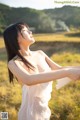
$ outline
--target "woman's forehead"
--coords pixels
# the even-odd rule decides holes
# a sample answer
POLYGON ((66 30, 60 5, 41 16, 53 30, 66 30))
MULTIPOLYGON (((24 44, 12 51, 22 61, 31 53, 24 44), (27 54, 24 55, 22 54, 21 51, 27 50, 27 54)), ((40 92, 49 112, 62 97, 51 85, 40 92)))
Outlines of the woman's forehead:
POLYGON ((29 29, 25 26, 21 29, 23 30, 27 30, 29 29))

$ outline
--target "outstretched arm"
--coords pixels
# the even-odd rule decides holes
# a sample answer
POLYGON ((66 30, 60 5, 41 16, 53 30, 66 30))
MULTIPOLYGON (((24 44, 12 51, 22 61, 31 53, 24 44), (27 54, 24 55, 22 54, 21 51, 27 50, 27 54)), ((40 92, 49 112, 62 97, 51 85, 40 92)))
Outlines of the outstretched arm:
POLYGON ((12 73, 16 76, 18 80, 22 82, 24 84, 26 84, 30 86, 31 85, 35 85, 36 84, 48 82, 58 79, 62 78, 67 77, 70 75, 75 76, 73 77, 77 79, 80 74, 78 73, 80 73, 80 69, 78 70, 73 69, 69 70, 65 68, 61 69, 48 72, 38 73, 40 74, 37 73, 33 74, 29 74, 21 65, 18 60, 17 62, 16 60, 14 61, 12 60, 8 62, 8 67, 12 73), (76 72, 77 72, 77 74, 73 74, 76 72))
POLYGON ((14 75, 15 76, 16 76, 18 80, 22 82, 23 84, 32 85, 38 84, 41 83, 50 82, 50 81, 65 77, 69 74, 68 73, 66 69, 62 69, 49 72, 45 72, 41 73, 37 74, 39 73, 31 74, 29 74, 27 70, 25 70, 19 62, 20 61, 14 60, 16 61, 12 60, 8 62, 8 67, 10 70, 14 75))

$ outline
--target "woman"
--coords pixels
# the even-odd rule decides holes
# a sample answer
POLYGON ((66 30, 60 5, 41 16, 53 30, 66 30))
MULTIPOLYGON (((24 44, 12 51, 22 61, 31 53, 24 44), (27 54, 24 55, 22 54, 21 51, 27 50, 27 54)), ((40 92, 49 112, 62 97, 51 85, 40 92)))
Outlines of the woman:
POLYGON ((8 57, 8 66, 10 82, 13 82, 14 76, 22 86, 22 102, 18 115, 18 120, 49 120, 50 118, 51 113, 49 108, 48 105, 48 101, 50 100, 52 88, 52 81, 56 80, 61 78, 68 77, 71 79, 75 80, 79 79, 80 75, 80 68, 78 67, 66 67, 64 68, 60 66, 51 60, 43 51, 39 50, 35 51, 31 51, 29 47, 31 47, 29 46, 35 42, 35 41, 32 35, 32 33, 29 29, 28 25, 25 25, 27 24, 20 22, 22 23, 19 23, 13 24, 6 28, 3 35, 8 57))

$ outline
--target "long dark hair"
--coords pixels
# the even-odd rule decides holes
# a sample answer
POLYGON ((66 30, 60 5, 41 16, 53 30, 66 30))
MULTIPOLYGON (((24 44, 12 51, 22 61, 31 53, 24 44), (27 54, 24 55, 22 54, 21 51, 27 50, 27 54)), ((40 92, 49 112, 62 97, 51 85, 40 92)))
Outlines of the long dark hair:
MULTIPOLYGON (((29 63, 20 53, 19 51, 20 49, 18 42, 18 38, 17 40, 18 36, 18 32, 22 33, 21 32, 21 30, 25 25, 28 29, 29 28, 27 24, 22 22, 17 22, 19 23, 12 24, 10 25, 5 29, 3 34, 4 40, 5 45, 7 53, 7 62, 8 62, 12 59, 13 59, 17 54, 20 58, 28 68, 33 69, 34 66, 29 63)), ((17 79, 9 69, 8 67, 9 78, 10 84, 12 82, 13 84, 13 79, 16 78, 17 79)))

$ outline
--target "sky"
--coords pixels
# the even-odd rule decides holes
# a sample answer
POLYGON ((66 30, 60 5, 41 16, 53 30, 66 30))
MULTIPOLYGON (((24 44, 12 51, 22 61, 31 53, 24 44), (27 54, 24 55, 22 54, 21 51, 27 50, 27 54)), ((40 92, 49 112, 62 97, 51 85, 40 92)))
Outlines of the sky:
POLYGON ((56 8, 61 7, 65 5, 77 6, 80 7, 80 0, 0 0, 0 4, 1 3, 5 4, 11 7, 27 7, 37 9, 45 9, 56 8))

